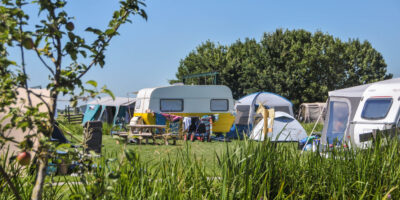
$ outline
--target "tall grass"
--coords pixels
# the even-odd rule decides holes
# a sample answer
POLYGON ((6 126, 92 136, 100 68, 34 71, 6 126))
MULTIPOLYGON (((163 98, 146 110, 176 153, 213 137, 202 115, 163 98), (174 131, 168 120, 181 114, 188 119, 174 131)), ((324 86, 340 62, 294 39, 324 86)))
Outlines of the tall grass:
POLYGON ((351 151, 342 149, 335 149, 331 151, 328 157, 322 156, 318 153, 300 154, 295 145, 287 144, 276 145, 267 141, 263 142, 244 141, 233 146, 226 146, 225 153, 218 157, 215 170, 207 173, 206 167, 213 163, 203 163, 204 159, 193 156, 189 147, 161 160, 157 164, 150 166, 140 161, 139 155, 132 152, 128 152, 125 160, 111 168, 101 171, 102 175, 109 184, 107 187, 112 188, 108 193, 104 193, 108 198, 131 199, 157 199, 161 198, 182 199, 284 199, 375 199, 385 198, 390 194, 391 198, 398 199, 400 195, 398 186, 400 182, 400 170, 399 145, 397 141, 391 142, 389 146, 384 147, 379 145, 372 149, 351 151), (106 177, 109 172, 119 173, 118 177, 114 181, 106 177))
MULTIPOLYGON (((67 131, 73 134, 74 135, 82 135, 84 131, 84 127, 80 124, 71 124, 64 122, 60 121, 60 126, 62 130, 67 131)), ((102 125, 102 131, 103 135, 109 135, 113 126, 112 124, 104 123, 102 125)))
POLYGON ((301 123, 302 126, 305 130, 308 135, 310 135, 312 130, 314 127, 315 126, 315 128, 314 132, 321 132, 323 128, 323 124, 319 123, 316 126, 315 125, 315 123, 301 123))
MULTIPOLYGON (((8 152, 0 156, 0 164, 5 171, 8 175, 8 177, 13 184, 16 191, 19 194, 20 198, 25 200, 31 199, 32 190, 35 183, 36 171, 34 165, 23 167, 15 162, 15 157, 13 156, 9 159, 10 163, 7 162, 8 152)), ((65 197, 65 191, 61 190, 61 186, 57 185, 51 185, 50 183, 46 183, 44 187, 44 191, 43 200, 54 200, 61 199, 65 197)), ((4 177, 0 174, 0 200, 10 200, 17 199, 14 194, 4 177)))
POLYGON ((113 125, 112 124, 104 123, 103 121, 102 130, 103 135, 110 135, 111 131, 111 130, 113 127, 113 125))
MULTIPOLYGON (((85 173, 71 182, 67 180, 68 186, 68 197, 72 199, 213 199, 354 199, 380 199, 389 197, 393 199, 400 199, 400 192, 398 187, 400 183, 400 146, 398 140, 391 140, 385 147, 378 140, 373 148, 362 150, 333 149, 327 156, 316 152, 308 152, 300 154, 295 144, 275 144, 268 141, 259 142, 246 140, 228 145, 222 154, 216 154, 215 162, 205 162, 205 158, 195 156, 189 145, 173 154, 160 158, 159 162, 150 164, 142 161, 139 154, 133 151, 127 151, 123 154, 116 152, 104 156, 96 162, 99 167, 90 173, 85 173), (213 170, 205 170, 211 166, 213 170)), ((0 193, 0 199, 4 199, 11 193, 0 193)))

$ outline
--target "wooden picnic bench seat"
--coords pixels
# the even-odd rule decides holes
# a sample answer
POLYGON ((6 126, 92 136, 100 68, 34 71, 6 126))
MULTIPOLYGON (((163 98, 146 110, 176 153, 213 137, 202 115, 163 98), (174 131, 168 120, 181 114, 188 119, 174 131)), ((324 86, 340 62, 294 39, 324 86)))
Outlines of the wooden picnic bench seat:
POLYGON ((168 145, 169 144, 168 140, 171 139, 173 140, 173 143, 171 144, 175 145, 176 143, 177 137, 178 139, 178 134, 174 133, 164 133, 166 134, 162 134, 162 136, 164 140, 165 145, 168 145))
POLYGON ((149 133, 145 132, 147 133, 141 133, 129 134, 132 136, 142 136, 147 137, 151 137, 154 135, 151 133, 149 133))
POLYGON ((127 132, 121 133, 123 132, 120 133, 116 136, 120 136, 119 137, 124 139, 126 143, 128 140, 129 133, 127 132))
POLYGON ((165 125, 150 125, 139 124, 135 125, 128 125, 129 129, 129 132, 123 133, 122 137, 126 137, 127 142, 129 137, 130 138, 134 138, 138 140, 139 144, 142 144, 142 140, 145 140, 146 144, 148 144, 148 139, 152 139, 153 140, 153 144, 156 144, 156 139, 163 139, 165 144, 167 145, 169 144, 168 140, 173 140, 173 144, 176 144, 176 141, 178 137, 178 133, 166 133, 164 132, 166 127, 165 125), (154 130, 159 130, 157 134, 157 131, 154 130))

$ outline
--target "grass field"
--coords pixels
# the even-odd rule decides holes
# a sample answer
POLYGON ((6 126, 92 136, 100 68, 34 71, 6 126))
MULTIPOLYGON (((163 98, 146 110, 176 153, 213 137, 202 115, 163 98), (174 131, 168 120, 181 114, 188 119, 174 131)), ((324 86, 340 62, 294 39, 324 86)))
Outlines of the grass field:
MULTIPOLYGON (((115 140, 108 135, 104 135, 102 157, 93 160, 97 167, 88 173, 81 174, 77 177, 56 177, 52 180, 68 183, 61 187, 53 187, 49 178, 49 186, 45 188, 46 199, 400 199, 400 186, 400 145, 398 140, 391 140, 383 146, 381 140, 376 141, 373 148, 362 150, 349 150, 342 148, 334 148, 326 154, 321 154, 317 152, 308 152, 301 154, 296 145, 286 143, 282 144, 276 144, 268 141, 260 142, 244 140, 227 143, 219 142, 206 143, 200 142, 187 142, 179 141, 177 145, 127 145, 125 150, 123 142, 115 140)), ((30 194, 32 176, 19 177, 15 176, 13 180, 18 184, 20 192, 24 194, 30 194)), ((9 199, 8 193, 0 193, 0 199, 9 199)), ((309 132, 313 125, 304 125, 309 132)))
MULTIPOLYGON (((197 141, 193 142, 185 142, 181 140, 178 140, 176 145, 152 145, 154 144, 140 145, 130 144, 126 145, 126 149, 131 150, 138 153, 142 161, 151 165, 160 162, 164 159, 167 159, 168 156, 173 160, 179 152, 186 151, 190 152, 191 156, 195 157, 198 160, 202 160, 208 163, 208 169, 211 170, 215 167, 216 161, 216 154, 220 155, 224 153, 227 145, 229 146, 243 142, 241 141, 234 141, 226 143, 222 142, 201 142, 197 141)), ((118 152, 120 153, 124 152, 124 141, 118 139, 112 138, 108 135, 103 135, 103 142, 104 146, 103 149, 105 152, 113 154, 118 152)))
MULTIPOLYGON (((102 144, 103 142, 102 154, 107 158, 118 156, 123 156, 124 150, 132 150, 140 156, 141 161, 149 165, 155 165, 167 159, 175 160, 177 154, 183 152, 187 152, 199 162, 207 163, 205 167, 207 173, 221 170, 217 165, 217 155, 221 157, 229 147, 238 146, 242 145, 245 141, 237 140, 233 140, 230 142, 217 142, 219 141, 206 142, 194 141, 196 142, 178 140, 176 145, 153 145, 152 143, 145 145, 141 145, 129 144, 125 145, 124 140, 120 139, 116 136, 112 137, 108 134, 111 128, 110 125, 103 125, 103 137, 102 144)), ((66 129, 73 133, 74 136, 78 138, 83 139, 82 133, 83 131, 82 127, 78 125, 66 125, 66 129)), ((309 135, 314 125, 313 123, 303 123, 302 125, 309 135)), ((315 131, 322 131, 322 124, 317 124, 315 131)), ((296 147, 297 144, 291 143, 293 144, 281 144, 283 145, 296 147)))

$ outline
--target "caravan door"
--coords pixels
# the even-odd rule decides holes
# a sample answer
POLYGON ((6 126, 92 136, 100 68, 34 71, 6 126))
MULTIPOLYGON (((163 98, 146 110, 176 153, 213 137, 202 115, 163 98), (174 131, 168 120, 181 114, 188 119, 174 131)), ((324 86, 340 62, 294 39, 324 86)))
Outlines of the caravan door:
POLYGON ((326 135, 327 142, 329 145, 334 144, 332 145, 337 145, 341 144, 345 136, 346 131, 348 127, 350 115, 351 113, 351 104, 349 100, 344 98, 338 98, 334 97, 336 98, 331 98, 329 102, 328 121, 326 135))

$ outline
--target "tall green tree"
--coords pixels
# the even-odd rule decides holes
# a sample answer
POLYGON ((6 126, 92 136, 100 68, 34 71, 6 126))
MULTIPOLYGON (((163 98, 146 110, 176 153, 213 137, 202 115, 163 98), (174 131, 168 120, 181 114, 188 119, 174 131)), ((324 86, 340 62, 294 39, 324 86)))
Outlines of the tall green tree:
MULTIPOLYGON (((288 30, 278 29, 270 33, 264 33, 260 41, 247 38, 243 41, 239 40, 229 45, 216 45, 212 42, 208 41, 199 46, 181 61, 176 74, 177 79, 170 82, 178 82, 185 75, 215 71, 220 72, 220 82, 230 87, 235 99, 257 91, 267 91, 277 93, 291 100, 297 106, 303 102, 326 101, 328 91, 392 78, 392 74, 387 74, 387 67, 381 54, 367 41, 361 42, 357 39, 350 39, 346 43, 333 36, 319 31, 312 33, 305 30, 288 30)), ((198 83, 195 79, 191 83, 198 83)))
MULTIPOLYGON (((12 0, 2 0, 0 6, 0 96, 0 112, 6 113, 0 121, 11 121, 5 125, 0 127, 0 148, 4 147, 6 141, 16 142, 4 133, 14 128, 25 130, 35 130, 36 133, 29 136, 20 145, 29 144, 30 137, 36 137, 40 142, 37 151, 38 158, 37 167, 37 176, 31 197, 33 199, 41 199, 42 196, 47 164, 50 155, 49 150, 51 148, 50 137, 54 127, 57 100, 60 95, 71 95, 71 103, 76 104, 78 96, 86 95, 94 96, 101 92, 108 93, 113 96, 111 92, 104 87, 97 91, 97 83, 93 80, 83 83, 81 79, 89 70, 95 67, 103 67, 105 63, 105 52, 111 41, 118 33, 119 28, 130 20, 131 15, 137 15, 147 19, 147 15, 142 8, 146 4, 137 0, 124 0, 120 2, 120 8, 113 13, 107 27, 103 30, 91 27, 85 30, 95 35, 96 40, 89 42, 79 35, 75 29, 74 18, 70 16, 64 8, 67 3, 67 0, 42 0, 38 1, 12 0), (43 68, 48 70, 49 76, 49 81, 46 87, 50 92, 50 96, 44 97, 30 89, 25 56, 26 51, 32 51, 41 62, 43 68), (18 101, 17 89, 24 89, 28 95, 22 99, 29 102, 23 110, 10 106, 18 101), (36 4, 38 9, 34 16, 40 24, 29 24, 29 15, 25 13, 25 4, 36 4), (11 60, 9 54, 9 48, 17 48, 20 54, 20 60, 11 60), (38 97, 44 101, 37 105, 33 105, 30 99, 31 95, 38 97), (38 108, 41 104, 47 106, 47 112, 41 113, 38 108), (50 99, 48 102, 44 98, 50 99)), ((8 185, 13 191, 16 199, 21 199, 12 182, 8 181, 8 185)), ((0 166, 1 176, 8 180, 10 175, 0 166)), ((25 145, 23 149, 30 149, 31 145, 25 145)))

